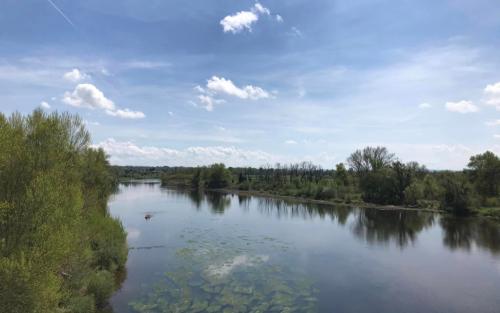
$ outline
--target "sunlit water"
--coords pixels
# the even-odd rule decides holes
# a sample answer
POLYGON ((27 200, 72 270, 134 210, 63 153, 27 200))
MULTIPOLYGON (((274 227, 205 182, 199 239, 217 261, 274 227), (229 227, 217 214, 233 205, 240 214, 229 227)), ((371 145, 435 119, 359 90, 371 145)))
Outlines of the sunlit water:
POLYGON ((126 278, 121 288, 110 300, 115 312, 396 312, 500 312, 500 229, 498 225, 481 219, 458 219, 428 213, 404 211, 385 211, 291 203, 266 198, 216 194, 199 194, 162 188, 157 182, 122 184, 110 203, 111 214, 120 218, 128 233, 129 252, 126 278), (151 219, 145 219, 146 214, 151 214, 151 219))

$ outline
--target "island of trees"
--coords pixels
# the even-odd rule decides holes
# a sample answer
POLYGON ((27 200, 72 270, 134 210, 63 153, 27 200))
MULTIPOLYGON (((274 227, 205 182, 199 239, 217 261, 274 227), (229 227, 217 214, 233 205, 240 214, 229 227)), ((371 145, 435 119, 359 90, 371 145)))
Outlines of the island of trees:
POLYGON ((9 117, 0 115, 0 311, 14 313, 38 312, 42 313, 57 312, 91 313, 105 309, 108 298, 117 286, 117 280, 123 270, 127 255, 126 235, 120 222, 110 216, 107 210, 107 200, 116 187, 117 179, 110 166, 103 150, 91 148, 89 135, 80 119, 76 116, 54 113, 49 115, 37 109, 29 117, 16 113, 9 117))
MULTIPOLYGON (((258 194, 275 195, 368 206, 373 205, 390 205, 429 210, 442 210, 461 215, 476 214, 500 218, 500 157, 489 151, 471 157, 466 169, 462 171, 431 171, 416 162, 403 163, 384 147, 367 147, 351 154, 347 161, 347 165, 339 162, 334 170, 327 170, 308 162, 286 165, 279 164, 257 168, 228 168, 223 164, 215 164, 207 167, 185 168, 163 168, 162 183, 166 185, 181 186, 196 189, 216 189, 235 190, 258 194)), ((150 172, 160 170, 151 168, 150 172)))

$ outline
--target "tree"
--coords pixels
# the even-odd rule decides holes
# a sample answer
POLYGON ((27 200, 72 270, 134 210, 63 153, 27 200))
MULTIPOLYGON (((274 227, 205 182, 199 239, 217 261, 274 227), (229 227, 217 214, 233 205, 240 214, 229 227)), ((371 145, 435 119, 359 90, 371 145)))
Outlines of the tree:
POLYGON ((79 117, 66 114, 48 114, 36 109, 31 115, 25 117, 15 112, 9 119, 0 113, 0 201, 0 308, 6 312, 94 312, 96 305, 102 305, 110 290, 115 288, 113 279, 106 282, 112 288, 96 288, 91 292, 88 278, 99 271, 109 273, 108 277, 113 277, 114 272, 123 267, 127 256, 126 235, 120 222, 110 217, 106 207, 108 198, 116 186, 116 179, 113 174, 104 151, 91 148, 89 135, 79 117))
POLYGON ((486 151, 485 153, 472 156, 468 165, 472 182, 474 183, 479 194, 485 197, 494 197, 499 196, 500 188, 500 158, 490 151, 486 151))
POLYGON ((340 185, 346 186, 349 182, 348 177, 348 173, 343 163, 340 163, 336 165, 335 175, 335 179, 340 183, 340 185))
POLYGON ((207 184, 209 188, 224 188, 230 185, 231 183, 231 175, 230 171, 226 168, 224 164, 220 163, 221 164, 213 164, 208 170, 208 177, 207 184))
POLYGON ((357 150, 349 157, 347 161, 351 169, 353 169, 356 173, 361 174, 373 171, 377 171, 392 164, 395 158, 393 154, 388 152, 387 148, 383 147, 366 147, 362 150, 357 150))

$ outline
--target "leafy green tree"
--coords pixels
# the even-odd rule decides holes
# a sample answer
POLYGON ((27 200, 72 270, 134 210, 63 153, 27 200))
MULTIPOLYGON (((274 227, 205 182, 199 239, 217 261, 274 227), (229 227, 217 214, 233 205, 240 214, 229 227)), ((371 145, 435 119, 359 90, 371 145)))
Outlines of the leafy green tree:
MULTIPOLYGON (((0 308, 6 312, 92 312, 110 293, 89 293, 89 278, 98 271, 103 270, 113 273, 124 266, 127 253, 124 230, 121 224, 110 217, 105 206, 116 182, 104 152, 90 148, 90 137, 80 118, 67 114, 48 114, 36 109, 31 115, 25 116, 15 113, 9 119, 0 113, 0 193, 0 308)), ((113 278, 110 282, 115 289, 113 278)))
POLYGON ((497 197, 500 193, 500 158, 490 151, 486 151, 485 153, 477 155, 471 157, 468 166, 471 176, 471 178, 476 187, 479 194, 486 197, 497 197))
POLYGON ((231 183, 231 175, 230 171, 226 168, 224 164, 220 163, 221 164, 213 164, 213 165, 209 167, 208 171, 207 186, 210 188, 223 188, 228 187, 231 183))

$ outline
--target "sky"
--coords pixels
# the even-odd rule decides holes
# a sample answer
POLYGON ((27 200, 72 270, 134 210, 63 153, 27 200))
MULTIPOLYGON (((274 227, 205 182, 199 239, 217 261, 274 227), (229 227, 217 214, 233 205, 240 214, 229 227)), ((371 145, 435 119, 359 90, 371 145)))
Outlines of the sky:
POLYGON ((223 162, 230 166, 247 166, 308 161, 330 168, 345 160, 354 150, 368 146, 385 146, 403 161, 417 161, 432 169, 463 169, 471 156, 489 150, 500 155, 500 2, 496 0, 392 0, 280 0, 255 1, 215 0, 120 0, 1 0, 0 5, 0 111, 8 116, 16 110, 26 115, 39 107, 48 112, 67 111, 81 116, 91 133, 93 145, 107 151, 112 164, 190 166, 223 162))

